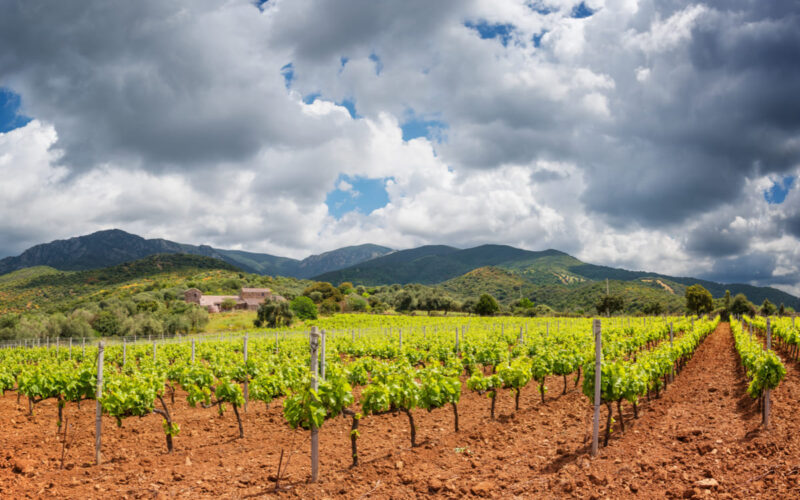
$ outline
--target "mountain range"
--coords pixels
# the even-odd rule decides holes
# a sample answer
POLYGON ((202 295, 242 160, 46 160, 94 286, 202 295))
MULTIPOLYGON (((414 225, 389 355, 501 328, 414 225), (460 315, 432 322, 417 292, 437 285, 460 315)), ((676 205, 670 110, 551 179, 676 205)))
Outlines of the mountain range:
POLYGON ((72 271, 104 268, 158 254, 182 253, 219 259, 248 272, 265 275, 276 275, 300 278, 308 278, 330 271, 342 268, 392 252, 390 248, 369 244, 345 247, 321 254, 310 256, 302 260, 246 251, 217 249, 206 245, 193 245, 178 243, 163 239, 148 239, 117 229, 111 229, 73 238, 37 245, 26 250, 18 256, 0 259, 0 275, 24 268, 38 266, 47 266, 61 270, 72 271))
POLYGON ((634 298, 654 293, 667 294, 676 300, 683 295, 686 287, 696 283, 701 284, 716 297, 722 297, 727 289, 733 294, 742 293, 758 305, 765 299, 800 310, 800 299, 779 289, 741 284, 723 284, 690 277, 676 277, 644 271, 633 271, 585 263, 559 250, 530 251, 503 245, 486 245, 465 249, 441 245, 430 245, 397 251, 386 247, 368 244, 341 248, 300 260, 266 254, 218 249, 205 245, 188 245, 161 239, 147 239, 114 229, 34 246, 18 256, 0 259, 0 275, 26 267, 47 266, 61 270, 85 270, 111 266, 157 254, 173 254, 182 253, 214 258, 251 273, 326 281, 336 284, 347 281, 357 285, 369 286, 416 283, 441 286, 455 295, 464 297, 482 293, 491 293, 506 302, 523 296, 547 303, 558 303, 560 296, 595 295, 605 288, 605 280, 613 280, 616 292, 634 298))

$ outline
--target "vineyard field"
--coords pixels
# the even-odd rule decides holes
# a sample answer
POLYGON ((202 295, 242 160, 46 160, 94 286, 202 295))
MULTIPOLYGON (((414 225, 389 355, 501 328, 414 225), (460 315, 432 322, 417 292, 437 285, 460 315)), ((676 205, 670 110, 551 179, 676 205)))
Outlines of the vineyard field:
MULTIPOLYGON (((48 397, 42 387, 63 378, 80 381, 96 363, 96 348, 66 350, 20 349, 0 352, 0 381, 8 387, 0 401, 0 416, 4 446, 0 461, 0 497, 137 498, 184 497, 415 498, 434 494, 445 498, 636 497, 792 498, 800 491, 800 425, 795 418, 800 402, 800 371, 788 343, 777 348, 775 359, 785 367, 784 377, 772 386, 771 429, 762 429, 758 400, 747 391, 749 382, 729 324, 682 318, 614 318, 603 323, 603 398, 615 398, 602 406, 601 431, 605 430, 607 407, 613 416, 609 443, 591 458, 592 406, 585 375, 594 369, 590 319, 455 318, 379 318, 352 315, 323 320, 317 326, 327 329, 327 378, 321 382, 319 405, 308 390, 308 337, 301 332, 249 332, 248 363, 243 363, 244 335, 197 339, 194 364, 189 340, 158 345, 154 358, 150 343, 133 344, 105 346, 102 463, 95 466, 95 400, 64 401, 59 428, 59 400, 80 399, 73 383, 70 396, 48 397), (309 410, 320 407, 320 481, 310 483, 309 410), (357 465, 353 465, 353 415, 358 415, 357 465), (177 427, 169 428, 152 410, 164 407, 177 427), (274 492, 279 462, 286 468, 280 475, 281 493, 274 492), (31 405, 18 391, 43 395, 31 405), (164 434, 171 434, 174 450, 168 454, 164 434), (457 403, 458 432, 454 428, 452 402, 457 403), (445 387, 460 387, 454 401, 445 387), (250 396, 245 412, 241 391, 250 396), (241 434, 233 406, 241 417, 241 434)), ((757 329, 753 339, 761 343, 763 331, 757 329)))

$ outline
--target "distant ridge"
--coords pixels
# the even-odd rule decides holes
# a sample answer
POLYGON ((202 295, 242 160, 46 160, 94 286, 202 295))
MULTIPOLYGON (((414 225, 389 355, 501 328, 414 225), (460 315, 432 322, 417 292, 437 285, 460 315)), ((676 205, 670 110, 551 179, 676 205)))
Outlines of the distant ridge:
POLYGON ((118 229, 110 229, 64 240, 57 240, 32 247, 15 257, 7 257, 0 260, 0 275, 26 267, 45 266, 67 271, 98 269, 140 259, 151 255, 169 253, 180 253, 198 255, 220 260, 252 273, 303 278, 353 265, 392 252, 390 248, 369 244, 346 247, 299 260, 271 255, 234 250, 217 249, 207 245, 192 245, 178 243, 163 239, 146 239, 118 229))
POLYGON ((357 285, 376 285, 417 283, 427 285, 441 284, 448 291, 464 296, 459 290, 467 289, 482 293, 491 293, 498 297, 529 296, 547 302, 541 295, 545 288, 552 297, 561 294, 561 289, 583 287, 606 279, 631 283, 640 289, 672 290, 672 294, 682 296, 686 287, 698 283, 708 289, 714 297, 722 297, 727 289, 734 295, 742 292, 754 303, 761 304, 765 298, 777 305, 781 303, 800 310, 800 299, 790 294, 771 287, 759 287, 746 284, 725 284, 689 277, 677 277, 641 271, 632 271, 585 263, 559 250, 529 251, 503 245, 484 245, 462 250, 445 246, 426 246, 408 250, 403 250, 345 268, 315 276, 314 280, 327 281, 335 284, 347 281, 357 285))
POLYGON ((298 260, 284 257, 236 250, 223 250, 204 245, 187 245, 163 239, 147 239, 116 229, 112 229, 74 238, 34 246, 18 256, 0 259, 0 275, 28 267, 47 266, 63 271, 105 268, 159 254, 189 254, 213 259, 203 265, 228 265, 250 273, 325 281, 337 284, 347 281, 368 286, 417 283, 427 285, 439 285, 453 293, 464 296, 464 291, 492 291, 499 297, 511 298, 525 296, 553 304, 561 295, 598 293, 599 288, 592 285, 607 279, 632 285, 622 292, 630 295, 635 288, 643 297, 653 290, 681 297, 686 287, 699 282, 716 297, 722 297, 727 289, 733 294, 744 293, 753 303, 761 304, 765 299, 800 310, 800 299, 779 289, 741 284, 725 284, 689 277, 676 277, 643 271, 633 271, 585 263, 563 252, 554 249, 531 251, 504 245, 490 244, 464 249, 443 245, 427 245, 411 249, 395 251, 386 247, 369 244, 345 247, 298 260))

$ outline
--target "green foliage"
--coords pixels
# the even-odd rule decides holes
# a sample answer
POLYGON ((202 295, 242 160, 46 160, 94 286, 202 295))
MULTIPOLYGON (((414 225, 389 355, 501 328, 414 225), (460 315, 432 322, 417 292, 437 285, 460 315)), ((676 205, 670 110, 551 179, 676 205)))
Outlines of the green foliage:
POLYGON ((760 309, 759 308, 759 313, 763 316, 769 316, 773 315, 778 311, 774 304, 767 299, 765 299, 760 309))
POLYGON ((700 284, 695 284, 687 288, 685 293, 686 305, 687 310, 696 315, 701 315, 712 311, 713 307, 713 299, 710 292, 707 290, 700 284))
POLYGON ((317 319, 318 315, 317 307, 316 306, 312 299, 306 296, 297 296, 290 303, 290 308, 296 317, 302 320, 312 320, 317 319))
MULTIPOLYGON (((218 401, 223 403, 227 402, 236 407, 241 407, 244 403, 244 397, 242 387, 236 382, 230 378, 224 377, 217 381, 214 394, 218 401)), ((223 406, 220 404, 220 412, 223 412, 223 406)))
POLYGON ((108 310, 105 310, 98 313, 92 321, 92 327, 102 336, 118 336, 121 332, 121 324, 118 317, 112 312, 108 310))
POLYGON ((121 375, 110 376, 103 383, 103 395, 100 402, 104 412, 115 418, 118 426, 122 426, 122 418, 134 416, 142 417, 153 412, 156 397, 162 393, 164 388, 163 379, 157 372, 145 372, 133 376, 121 375))
POLYGON ((237 305, 237 301, 236 300, 231 298, 226 298, 228 299, 224 299, 220 305, 220 309, 224 311, 229 311, 233 310, 236 306, 237 305))
POLYGON ((624 306, 624 300, 621 296, 611 295, 606 295, 597 303, 595 307, 599 315, 600 314, 606 314, 610 315, 623 310, 624 306))
MULTIPOLYGON (((744 333, 741 323, 737 321, 731 321, 731 329, 734 335, 735 345, 750 382, 747 390, 749 395, 754 398, 760 397, 765 389, 775 389, 786 375, 786 370, 779 358, 774 352, 765 350, 757 338, 750 338, 749 334, 744 333)), ((758 328, 766 329, 766 324, 760 323, 754 323, 758 328)))
POLYGON ((369 311, 370 307, 368 303, 364 298, 353 295, 348 296, 346 302, 348 311, 359 312, 364 312, 369 311))
POLYGON ((257 317, 254 321, 254 325, 257 327, 265 326, 269 328, 283 327, 291 325, 294 315, 287 302, 283 301, 270 300, 260 305, 258 310, 257 317))
POLYGON ((475 313, 482 316, 491 316, 495 314, 500 310, 499 305, 495 299, 491 295, 487 294, 482 294, 473 308, 475 313))
POLYGON ((536 305, 529 299, 524 297, 523 297, 511 305, 517 307, 525 309, 532 308, 536 305))
POLYGON ((321 302, 320 307, 319 305, 319 310, 321 314, 330 315, 341 311, 339 304, 330 298, 321 302))
POLYGON ((319 382, 317 391, 313 390, 310 385, 310 380, 306 380, 302 388, 296 391, 290 391, 284 402, 284 415, 291 428, 301 427, 308 430, 312 427, 320 428, 326 419, 336 417, 353 402, 352 389, 345 376, 340 373, 330 373, 326 379, 319 382))
POLYGON ((664 308, 661 303, 657 302, 650 302, 643 308, 642 312, 647 315, 658 316, 664 313, 664 308))
POLYGON ((420 395, 420 385, 415 379, 415 372, 410 366, 400 363, 386 366, 380 371, 373 373, 373 382, 362 391, 361 400, 362 412, 366 415, 401 409, 410 411, 419 405, 420 395))
POLYGON ((418 406, 429 411, 433 409, 442 407, 448 404, 457 404, 460 398, 461 392, 461 382, 457 373, 452 372, 448 373, 444 370, 438 367, 432 367, 418 371, 420 381, 418 406))
POLYGON ((317 303, 330 299, 337 302, 342 300, 343 297, 341 291, 328 282, 316 282, 302 290, 302 295, 309 297, 317 303))
POLYGON ((754 315, 756 312, 755 307, 750 303, 745 295, 740 293, 735 296, 731 304, 730 309, 730 313, 740 317, 744 315, 754 315))

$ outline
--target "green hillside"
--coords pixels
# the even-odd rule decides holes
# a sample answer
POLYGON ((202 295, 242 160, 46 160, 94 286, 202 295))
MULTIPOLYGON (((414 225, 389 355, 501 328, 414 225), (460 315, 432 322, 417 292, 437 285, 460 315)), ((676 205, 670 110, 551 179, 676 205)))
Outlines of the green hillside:
POLYGON ((494 297, 504 305, 522 297, 528 297, 533 294, 537 287, 531 283, 517 275, 496 267, 483 267, 471 271, 463 275, 445 282, 440 285, 442 289, 453 296, 463 300, 470 298, 478 297, 486 292, 494 297))
POLYGON ((592 280, 603 280, 607 279, 628 281, 633 280, 639 280, 643 278, 658 279, 682 285, 684 288, 698 283, 708 290, 716 298, 724 296, 727 289, 734 295, 743 293, 753 302, 759 304, 767 299, 774 304, 778 305, 782 303, 796 309, 800 308, 800 298, 771 287, 761 287, 740 283, 725 284, 689 277, 673 277, 655 273, 640 271, 631 271, 603 266, 582 263, 569 268, 570 271, 592 280))
MULTIPOLYGON (((609 280, 631 283, 647 292, 648 298, 654 291, 662 291, 670 295, 682 296, 686 287, 698 283, 710 291, 715 298, 721 298, 728 289, 734 295, 742 292, 752 301, 759 304, 767 299, 777 305, 782 304, 796 309, 800 308, 800 299, 778 289, 739 284, 722 284, 694 278, 668 276, 651 272, 632 271, 584 263, 568 254, 555 250, 534 252, 503 245, 485 245, 462 250, 444 246, 427 246, 409 250, 399 251, 346 268, 320 275, 314 279, 334 283, 351 282, 356 285, 373 286, 417 283, 427 285, 442 284, 442 288, 459 297, 481 290, 501 298, 506 297, 519 297, 520 290, 528 290, 531 285, 566 288, 547 288, 555 296, 573 296, 572 288, 583 290, 593 283, 609 280), (472 271, 492 266, 496 271, 476 273, 472 271), (520 279, 512 280, 509 276, 497 274, 497 268, 520 279)), ((580 306, 582 301, 548 299, 553 303, 580 306)))
POLYGON ((168 289, 175 295, 181 294, 187 288, 194 286, 208 293, 237 293, 242 286, 264 286, 289 295, 299 294, 308 283, 294 278, 275 278, 245 273, 232 265, 216 259, 187 254, 161 254, 107 268, 81 271, 62 271, 42 266, 22 269, 0 276, 0 314, 33 311, 49 312, 56 311, 69 311, 86 304, 108 299, 123 299, 145 292, 168 289))
POLYGON ((520 269, 528 267, 532 269, 536 261, 545 258, 568 256, 555 250, 548 250, 540 252, 527 251, 504 245, 483 245, 478 247, 461 250, 445 246, 426 246, 413 249, 400 251, 346 268, 316 276, 317 280, 338 283, 347 281, 357 284, 368 286, 415 283, 426 284, 437 284, 458 277, 480 267, 493 266, 502 267, 512 265, 520 269))

